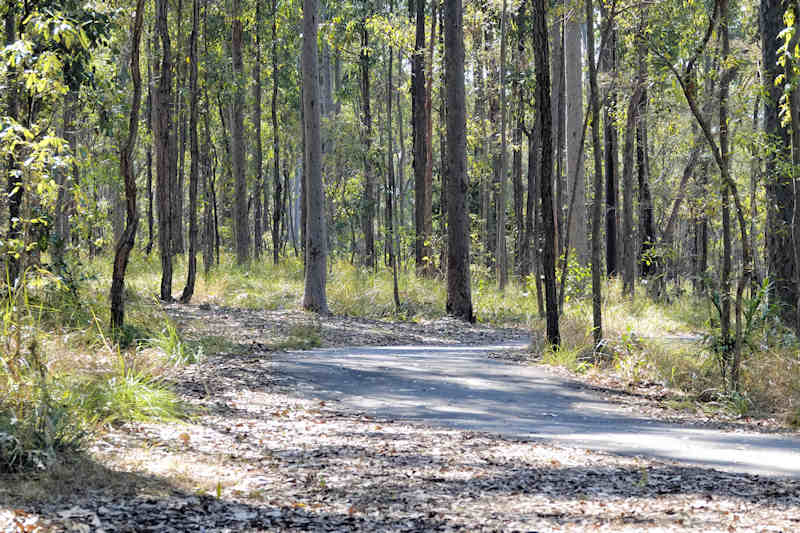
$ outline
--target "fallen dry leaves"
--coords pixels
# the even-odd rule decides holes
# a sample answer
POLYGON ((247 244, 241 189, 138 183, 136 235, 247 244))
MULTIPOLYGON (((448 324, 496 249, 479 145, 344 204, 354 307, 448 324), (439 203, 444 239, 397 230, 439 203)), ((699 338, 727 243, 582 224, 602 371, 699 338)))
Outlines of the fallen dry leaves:
POLYGON ((41 501, 16 501, 5 495, 6 510, 0 512, 0 526, 5 531, 628 531, 800 531, 800 481, 766 478, 503 438, 496 435, 442 429, 411 423, 374 418, 340 408, 336 403, 297 398, 287 383, 272 372, 269 354, 255 352, 214 356, 199 364, 184 368, 174 376, 177 391, 203 411, 189 424, 135 424, 108 431, 94 443, 91 459, 107 470, 106 475, 41 501))

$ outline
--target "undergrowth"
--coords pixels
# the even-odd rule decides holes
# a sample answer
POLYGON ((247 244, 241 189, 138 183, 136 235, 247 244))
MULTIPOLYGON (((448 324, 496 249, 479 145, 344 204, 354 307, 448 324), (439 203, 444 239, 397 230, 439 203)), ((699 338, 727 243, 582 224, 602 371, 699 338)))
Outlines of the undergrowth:
MULTIPOLYGON (((133 254, 126 282, 126 327, 112 337, 106 331, 111 260, 106 257, 71 262, 70 271, 57 275, 44 270, 28 271, 20 284, 0 298, 3 340, 0 348, 0 472, 46 467, 63 454, 80 449, 88 435, 104 425, 151 419, 174 419, 186 416, 185 409, 160 377, 171 366, 193 364, 212 354, 235 353, 248 348, 218 336, 187 340, 156 299, 161 274, 158 257, 133 254)), ((473 271, 473 305, 478 322, 525 327, 531 331, 531 349, 542 361, 578 372, 613 370, 631 385, 654 380, 685 392, 689 398, 739 416, 760 412, 785 412, 786 422, 800 426, 800 364, 795 337, 760 304, 751 302, 747 309, 746 348, 739 389, 732 393, 721 387, 721 367, 712 347, 702 341, 714 333, 714 308, 707 300, 684 293, 666 303, 652 301, 640 286, 633 300, 623 297, 617 280, 606 281, 603 288, 604 345, 593 346, 591 305, 585 277, 573 272, 560 322, 562 342, 557 350, 547 346, 533 278, 513 282, 500 292, 486 267, 476 266, 473 271)), ((442 277, 418 277, 412 264, 402 264, 399 270, 400 307, 396 309, 392 296, 392 277, 388 269, 371 270, 334 257, 328 270, 328 298, 332 313, 373 319, 427 320, 445 316, 445 285, 442 277)), ((194 303, 267 310, 300 308, 304 282, 302 261, 290 257, 275 267, 269 260, 238 267, 230 256, 224 256, 220 265, 198 276, 194 303)), ((292 328, 285 337, 268 344, 270 349, 308 349, 321 345, 320 322, 312 320, 292 328)), ((173 295, 180 292, 185 274, 184 261, 175 261, 173 295)))

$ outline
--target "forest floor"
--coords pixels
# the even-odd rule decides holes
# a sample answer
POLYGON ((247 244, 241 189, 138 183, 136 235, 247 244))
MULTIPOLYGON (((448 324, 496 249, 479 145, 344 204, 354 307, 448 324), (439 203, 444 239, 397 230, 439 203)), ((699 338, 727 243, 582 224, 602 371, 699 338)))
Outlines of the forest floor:
MULTIPOLYGON (((365 345, 436 344, 494 344, 526 338, 525 330, 470 326, 448 318, 412 324, 340 317, 319 318, 297 311, 259 311, 200 305, 168 308, 192 349, 202 351, 202 361, 176 370, 169 378, 184 401, 192 407, 193 417, 182 422, 130 423, 104 431, 91 445, 87 454, 46 473, 5 478, 0 483, 0 531, 662 531, 800 531, 800 481, 718 471, 639 457, 628 457, 468 431, 449 430, 423 424, 374 418, 329 402, 300 397, 270 363, 274 352, 286 349, 365 345)), ((586 386, 649 417, 755 431, 781 431, 773 420, 735 420, 687 408, 680 394, 655 383, 627 384, 612 374, 581 376, 586 386)), ((531 354, 519 350, 494 353, 490 356, 531 364, 531 354)))

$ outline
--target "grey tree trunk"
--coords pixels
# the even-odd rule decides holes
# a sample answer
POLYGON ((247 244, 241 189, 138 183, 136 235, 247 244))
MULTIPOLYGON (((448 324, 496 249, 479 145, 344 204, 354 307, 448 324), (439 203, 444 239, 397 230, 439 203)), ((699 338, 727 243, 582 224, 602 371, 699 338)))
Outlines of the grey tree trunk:
POLYGON ((285 203, 284 193, 280 173, 280 149, 277 108, 278 100, 279 74, 277 28, 277 0, 272 0, 272 41, 271 54, 273 86, 272 84, 271 114, 273 133, 273 189, 272 238, 273 263, 278 265, 281 246, 281 236, 280 232, 282 216, 284 211, 285 203))
MULTIPOLYGON (((400 307, 397 260, 397 240, 395 218, 395 203, 396 191, 394 157, 394 133, 392 125, 393 121, 392 113, 394 93, 393 78, 394 49, 390 46, 388 52, 386 104, 387 143, 388 147, 386 201, 386 222, 387 232, 386 239, 388 243, 389 261, 393 277, 393 297, 395 305, 395 311, 399 313, 400 307)), ((394 10, 394 1, 390 0, 390 15, 394 10)))
POLYGON ((468 179, 466 171, 466 101, 465 97, 463 13, 461 0, 446 0, 444 18, 445 89, 447 98, 447 164, 445 168, 448 202, 447 312, 466 321, 475 322, 471 297, 469 251, 469 223, 466 202, 468 179))
POLYGON ((571 220, 567 222, 569 226, 571 247, 575 249, 575 257, 581 265, 589 262, 589 249, 587 239, 586 190, 583 157, 580 156, 583 119, 583 87, 581 37, 581 24, 578 18, 580 10, 575 8, 572 16, 565 21, 564 50, 566 97, 566 173, 568 180, 575 179, 574 191, 575 197, 571 220))
POLYGON ((594 193, 592 219, 591 257, 592 283, 593 335, 595 350, 601 350, 603 337, 602 320, 602 294, 601 231, 603 180, 602 148, 600 142, 600 110, 597 79, 597 70, 595 64, 594 27, 594 6, 592 0, 585 0, 586 4, 587 39, 587 54, 589 66, 590 96, 591 109, 593 157, 594 161, 594 193))
POLYGON ((623 171, 622 180, 623 214, 622 240, 623 246, 622 276, 623 282, 623 294, 633 297, 634 293, 636 247, 633 223, 633 182, 634 158, 634 145, 638 115, 639 102, 641 95, 641 90, 638 84, 633 93, 628 107, 623 152, 623 171))
POLYGON ((255 8, 256 12, 255 51, 255 61, 253 67, 254 84, 253 89, 253 119, 255 130, 255 152, 253 160, 255 183, 253 194, 253 255, 256 260, 260 259, 263 248, 263 232, 262 223, 263 219, 262 192, 264 188, 263 165, 262 124, 262 113, 261 109, 262 101, 261 63, 262 59, 261 48, 261 37, 263 30, 261 6, 262 2, 258 1, 255 8))
POLYGON ((317 32, 318 23, 317 0, 303 0, 303 44, 302 53, 304 126, 305 138, 306 181, 305 202, 307 207, 306 222, 306 268, 303 307, 307 310, 322 314, 328 314, 328 307, 326 293, 327 247, 325 209, 321 167, 321 124, 318 69, 317 32))
MULTIPOLYGON (((550 47, 549 68, 551 68, 550 77, 552 81, 552 89, 548 87, 550 93, 551 123, 552 130, 551 134, 554 170, 551 174, 555 184, 553 202, 555 229, 556 254, 560 254, 563 222, 563 187, 564 133, 563 129, 564 105, 564 90, 563 17, 554 17, 550 29, 549 37, 550 47)), ((563 4, 563 0, 559 0, 559 4, 563 4)))
POLYGON ((502 7, 501 21, 500 78, 500 119, 501 139, 499 159, 499 178, 496 211, 496 231, 497 239, 495 249, 497 270, 498 288, 503 291, 508 281, 508 265, 506 245, 506 220, 507 158, 507 132, 506 123, 507 113, 506 90, 506 52, 507 26, 506 22, 507 16, 507 1, 503 0, 502 7))
POLYGON ((249 261, 249 242, 247 192, 245 165, 244 128, 243 120, 244 102, 244 83, 242 49, 242 37, 243 29, 241 0, 233 0, 233 5, 231 37, 231 45, 233 72, 233 100, 231 110, 231 160, 234 183, 234 199, 233 212, 234 234, 237 264, 241 265, 249 261))

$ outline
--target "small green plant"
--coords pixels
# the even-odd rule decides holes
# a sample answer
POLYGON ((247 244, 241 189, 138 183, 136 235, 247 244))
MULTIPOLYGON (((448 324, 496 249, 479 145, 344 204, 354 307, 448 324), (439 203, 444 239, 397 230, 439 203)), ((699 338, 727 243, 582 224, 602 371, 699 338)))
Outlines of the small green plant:
POLYGON ((118 366, 113 372, 96 376, 89 379, 76 379, 68 390, 68 400, 79 407, 82 414, 91 424, 100 426, 131 421, 141 421, 157 419, 175 420, 185 418, 185 409, 175 394, 168 390, 161 381, 125 362, 125 358, 120 355, 118 366))
POLYGON ((571 349, 564 347, 552 348, 554 347, 547 347, 542 354, 542 363, 550 365, 563 367, 573 372, 579 373, 583 373, 591 369, 593 365, 590 360, 582 355, 585 350, 575 349, 571 349))
POLYGON ((286 337, 274 343, 272 343, 270 347, 276 350, 307 350, 321 346, 322 342, 321 333, 321 323, 317 320, 306 321, 292 326, 289 331, 286 337))
POLYGON ((75 416, 71 405, 62 401, 59 382, 50 372, 39 339, 39 328, 41 309, 34 306, 28 296, 28 287, 38 270, 26 269, 21 275, 16 285, 8 285, 8 291, 3 301, 3 337, 5 341, 0 347, 0 390, 4 391, 0 399, 0 471, 12 472, 33 468, 46 468, 59 453, 79 448, 86 434, 80 419, 75 416))
POLYGON ((168 321, 158 336, 149 340, 148 344, 162 352, 166 361, 175 366, 182 366, 198 362, 204 358, 203 345, 195 345, 194 349, 182 338, 176 327, 171 321, 168 321))

